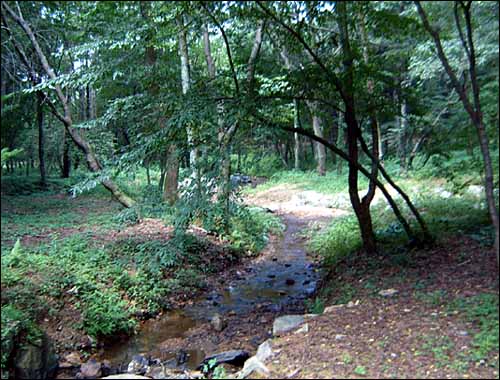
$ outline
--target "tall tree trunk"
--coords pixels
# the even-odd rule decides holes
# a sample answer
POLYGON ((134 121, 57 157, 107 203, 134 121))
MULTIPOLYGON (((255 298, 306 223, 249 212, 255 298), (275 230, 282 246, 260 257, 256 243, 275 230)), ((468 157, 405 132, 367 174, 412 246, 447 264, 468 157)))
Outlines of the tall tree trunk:
MULTIPOLYGON (((318 137, 322 138, 324 137, 323 130, 323 122, 321 117, 319 114, 319 104, 315 101, 306 101, 311 113, 312 117, 312 123, 314 132, 318 137)), ((319 176, 324 176, 326 172, 326 152, 325 147, 321 144, 314 142, 315 146, 317 163, 317 171, 319 176)))
MULTIPOLYGON (((190 67, 186 31, 183 17, 182 15, 177 18, 177 25, 179 29, 178 40, 179 50, 179 54, 181 62, 181 83, 183 96, 188 93, 190 86, 190 67)), ((198 178, 200 173, 197 164, 199 153, 194 140, 194 133, 191 126, 187 126, 186 128, 189 150, 190 148, 189 160, 190 168, 192 168, 195 174, 196 178, 198 178)))
POLYGON ((45 154, 44 149, 45 141, 44 137, 43 118, 43 98, 39 93, 37 96, 37 114, 38 136, 38 155, 39 159, 40 181, 42 186, 46 187, 46 180, 45 159, 45 154))
POLYGON ((353 58, 349 40, 348 28, 347 11, 345 2, 339 2, 338 4, 340 37, 344 59, 343 61, 346 73, 344 83, 344 94, 343 99, 345 106, 345 120, 347 127, 347 137, 349 161, 349 171, 348 178, 350 199, 357 218, 359 223, 364 250, 369 254, 374 254, 377 250, 370 212, 369 202, 361 202, 358 190, 358 162, 359 158, 358 147, 358 138, 359 128, 356 118, 355 105, 353 96, 354 92, 353 87, 353 58))
MULTIPOLYGON (((295 170, 300 170, 301 168, 301 142, 299 134, 295 132, 294 135, 294 166, 295 170)), ((300 124, 299 117, 299 106, 298 99, 294 99, 294 126, 295 128, 299 128, 300 124)))
POLYGON ((66 130, 63 130, 63 140, 62 144, 63 148, 62 161, 62 165, 61 178, 69 178, 70 175, 71 165, 69 154, 69 142, 67 138, 66 137, 66 130))
POLYGON ((170 144, 168 148, 167 155, 165 177, 164 183, 163 200, 167 202, 169 205, 173 205, 177 201, 178 193, 178 188, 179 160, 177 150, 174 144, 170 144))
POLYGON ((407 119, 408 115, 407 108, 407 104, 405 99, 401 99, 401 112, 399 118, 399 125, 398 150, 400 162, 400 170, 403 174, 407 174, 407 148, 408 140, 407 142, 408 136, 408 123, 407 119))

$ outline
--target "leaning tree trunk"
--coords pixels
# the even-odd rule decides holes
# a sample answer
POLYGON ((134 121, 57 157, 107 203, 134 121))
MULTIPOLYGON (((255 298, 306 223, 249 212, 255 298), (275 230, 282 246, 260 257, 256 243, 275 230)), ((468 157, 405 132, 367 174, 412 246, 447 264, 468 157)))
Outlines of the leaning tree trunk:
MULTIPOLYGON (((102 172, 102 167, 95 154, 91 146, 73 125, 69 100, 64 94, 59 84, 54 84, 55 91, 63 109, 63 115, 46 95, 44 98, 48 104, 53 114, 61 121, 76 145, 84 153, 89 169, 93 172, 102 172)), ((23 30, 31 43, 44 71, 51 80, 56 81, 57 78, 54 72, 41 48, 33 31, 21 14, 17 15, 4 1, 0 4, 23 30)), ((100 183, 112 193, 115 198, 125 207, 132 207, 136 202, 120 190, 118 186, 110 178, 103 178, 100 183)), ((35 85, 37 76, 34 72, 26 54, 14 38, 12 41, 18 54, 26 66, 32 70, 30 74, 32 80, 35 85)), ((2 20, 5 24, 6 18, 2 15, 2 20)))

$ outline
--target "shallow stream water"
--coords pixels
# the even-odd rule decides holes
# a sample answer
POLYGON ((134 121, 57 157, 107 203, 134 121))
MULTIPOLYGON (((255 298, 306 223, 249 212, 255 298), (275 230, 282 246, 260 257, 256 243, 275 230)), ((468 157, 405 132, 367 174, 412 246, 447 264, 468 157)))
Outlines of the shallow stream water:
MULTIPOLYGON (((146 354, 162 360, 175 359, 176 352, 161 352, 161 343, 168 339, 186 337, 190 329, 208 321, 216 313, 223 315, 230 312, 234 315, 246 315, 259 304, 264 305, 269 309, 275 311, 277 316, 291 305, 304 305, 304 300, 315 291, 318 275, 305 250, 305 238, 299 235, 306 229, 306 221, 286 213, 282 218, 286 226, 283 237, 272 244, 271 253, 248 264, 235 279, 222 291, 212 291, 195 300, 192 306, 188 306, 181 310, 172 311, 164 314, 159 318, 146 321, 141 327, 138 333, 125 342, 117 343, 111 346, 105 347, 105 352, 100 358, 109 360, 112 366, 120 367, 126 370, 126 366, 135 354, 146 354)), ((186 350, 188 359, 185 367, 193 370, 204 358, 206 353, 200 350, 186 350)))

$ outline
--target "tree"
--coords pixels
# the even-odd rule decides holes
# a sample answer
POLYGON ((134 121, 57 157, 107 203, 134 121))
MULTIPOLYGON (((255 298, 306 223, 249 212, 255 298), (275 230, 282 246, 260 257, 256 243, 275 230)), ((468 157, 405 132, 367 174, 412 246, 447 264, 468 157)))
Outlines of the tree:
MULTIPOLYGON (((63 110, 62 115, 46 94, 39 90, 41 96, 43 96, 53 113, 62 123, 74 142, 85 155, 89 169, 94 172, 101 172, 103 168, 96 156, 92 147, 81 134, 73 126, 72 116, 68 98, 64 93, 60 85, 56 83, 53 84, 57 98, 63 110)), ((45 73, 50 80, 56 82, 57 78, 53 69, 47 59, 39 44, 36 36, 29 24, 24 18, 18 3, 17 5, 17 15, 6 2, 2 2, 2 20, 10 35, 13 36, 7 24, 5 12, 19 25, 28 38, 45 73)), ((121 191, 114 181, 108 178, 101 178, 101 182, 105 188, 109 190, 118 201, 125 207, 131 207, 135 204, 134 200, 121 191)), ((28 60, 23 48, 19 45, 14 37, 12 41, 21 59, 28 70, 33 84, 36 85, 36 79, 39 75, 35 72, 34 64, 28 60)))
POLYGON ((461 85, 456 74, 452 68, 442 46, 441 38, 439 32, 431 26, 427 15, 419 1, 414 1, 423 25, 432 38, 439 58, 453 87, 457 93, 476 130, 483 159, 485 178, 484 178, 486 198, 491 219, 495 232, 495 241, 494 245, 498 266, 499 260, 499 217, 496 205, 493 191, 494 187, 494 178, 488 138, 483 119, 480 96, 480 87, 477 76, 476 63, 476 52, 474 43, 472 19, 471 11, 472 1, 456 1, 454 4, 454 12, 456 25, 460 38, 468 63, 468 69, 470 78, 472 95, 472 102, 470 99, 470 94, 467 87, 461 85), (461 25, 461 15, 465 20, 465 35, 461 25))

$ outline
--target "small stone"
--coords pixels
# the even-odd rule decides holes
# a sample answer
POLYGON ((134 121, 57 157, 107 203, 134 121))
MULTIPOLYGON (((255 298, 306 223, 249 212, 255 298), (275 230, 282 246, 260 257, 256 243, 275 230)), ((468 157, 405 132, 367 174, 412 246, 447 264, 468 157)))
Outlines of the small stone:
POLYGON ((336 311, 344 307, 346 305, 342 304, 339 304, 341 305, 333 305, 325 307, 323 313, 331 313, 336 311))
POLYGON ((459 332, 458 330, 457 335, 462 336, 467 336, 469 335, 467 331, 463 330, 460 331, 459 332))
POLYGON ((64 361, 71 365, 72 366, 80 366, 82 363, 79 352, 74 351, 76 352, 72 352, 64 357, 64 361))
MULTIPOLYGON (((243 369, 240 372, 238 376, 239 379, 247 378, 255 373, 261 376, 265 377, 269 377, 270 373, 269 369, 255 356, 253 356, 245 362, 243 369)), ((254 378, 254 376, 251 377, 254 378)))
POLYGON ((220 314, 216 313, 212 318, 210 322, 211 325, 215 331, 220 332, 225 328, 227 324, 223 318, 220 314))
POLYGON ((399 291, 391 288, 392 289, 387 289, 379 291, 378 294, 383 297, 389 298, 394 296, 399 293, 399 291))
POLYGON ((80 371, 83 378, 88 379, 95 379, 101 377, 101 363, 96 361, 95 359, 90 359, 89 361, 81 365, 81 367, 80 371))
POLYGON ((131 362, 128 364, 127 371, 128 374, 144 375, 147 371, 149 368, 149 360, 145 357, 142 355, 134 355, 131 362))
POLYGON ((288 280, 287 278, 285 282, 286 284, 286 285, 290 286, 295 284, 295 280, 288 278, 288 280))
POLYGON ((217 353, 213 355, 207 356, 200 364, 197 369, 203 368, 203 365, 208 363, 213 360, 215 360, 214 366, 216 366, 223 363, 227 363, 238 366, 242 366, 249 357, 248 352, 241 350, 231 350, 233 351, 228 351, 217 353))
POLYGON ((270 274, 266 276, 270 278, 274 278, 277 276, 274 274, 270 274))
POLYGON ((309 332, 309 327, 308 323, 305 323, 303 326, 295 331, 294 334, 305 333, 309 332))
POLYGON ((272 348, 271 344, 269 339, 264 342, 258 347, 257 352, 255 356, 262 362, 264 362, 273 355, 272 348))
POLYGON ((399 356, 395 353, 392 353, 389 355, 393 358, 397 358, 399 356))
POLYGON ((335 340, 343 340, 346 336, 347 335, 341 334, 336 334, 335 336, 335 340))
POLYGON ((292 330, 304 322, 304 316, 300 315, 286 315, 276 318, 273 324, 273 335, 278 335, 286 332, 292 330))

